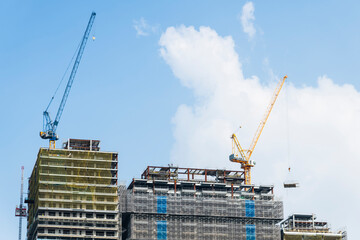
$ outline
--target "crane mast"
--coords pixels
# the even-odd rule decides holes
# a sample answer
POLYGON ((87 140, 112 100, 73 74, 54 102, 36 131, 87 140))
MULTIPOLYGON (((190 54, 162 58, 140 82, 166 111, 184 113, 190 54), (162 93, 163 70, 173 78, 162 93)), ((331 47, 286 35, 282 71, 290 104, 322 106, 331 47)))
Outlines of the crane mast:
POLYGON ((18 239, 21 240, 22 236, 22 218, 27 216, 26 208, 24 207, 23 202, 23 180, 24 166, 22 166, 21 169, 21 181, 20 198, 20 203, 19 207, 17 206, 15 210, 15 216, 18 217, 19 217, 19 232, 18 239))
POLYGON ((43 131, 40 132, 40 137, 44 139, 49 139, 49 149, 55 149, 55 141, 59 139, 56 133, 57 128, 66 103, 79 65, 90 33, 92 27, 95 19, 96 13, 92 11, 92 13, 82 39, 75 61, 68 81, 65 90, 59 107, 54 121, 52 121, 49 114, 48 109, 52 101, 52 99, 46 109, 43 113, 43 131))
POLYGON ((240 163, 241 167, 244 171, 245 179, 244 183, 247 185, 251 184, 251 168, 254 167, 254 163, 250 159, 251 156, 260 137, 262 132, 271 112, 279 94, 285 81, 288 76, 284 76, 279 82, 274 92, 270 102, 264 115, 256 131, 253 139, 250 145, 249 149, 245 150, 242 148, 234 132, 231 137, 232 141, 232 153, 229 157, 229 161, 240 163), (241 156, 236 153, 238 152, 241 156))

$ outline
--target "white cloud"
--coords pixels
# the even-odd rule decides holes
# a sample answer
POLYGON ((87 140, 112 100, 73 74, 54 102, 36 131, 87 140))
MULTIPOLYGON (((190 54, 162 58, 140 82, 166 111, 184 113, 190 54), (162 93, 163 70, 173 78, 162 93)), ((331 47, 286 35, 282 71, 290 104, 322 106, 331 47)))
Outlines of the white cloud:
POLYGON ((143 18, 138 19, 140 20, 134 20, 134 25, 133 25, 135 29, 138 36, 147 36, 151 33, 152 33, 156 32, 158 27, 157 26, 153 26, 149 25, 145 19, 143 18))
MULTIPOLYGON (((347 226, 350 233, 355 230, 360 209, 357 205, 360 199, 360 192, 355 190, 360 179, 358 172, 360 165, 359 135, 360 131, 360 94, 351 84, 338 85, 326 76, 322 76, 317 79, 317 85, 313 87, 304 86, 299 88, 289 84, 283 89, 252 157, 258 163, 253 170, 253 183, 258 184, 275 184, 277 195, 284 199, 286 214, 297 212, 314 213, 326 219, 336 227, 347 226), (282 187, 282 183, 287 177, 287 168, 290 161, 293 170, 293 177, 300 181, 301 188, 286 192, 282 187), (288 132, 290 136, 290 160, 288 158, 287 136, 288 132)), ((266 85, 262 84, 256 76, 245 78, 231 37, 222 37, 209 27, 200 27, 199 31, 192 27, 181 26, 177 28, 169 27, 159 40, 161 55, 183 85, 192 91, 196 99, 193 105, 180 105, 173 119, 175 142, 173 146, 171 157, 172 162, 180 166, 239 169, 239 165, 227 161, 231 148, 230 135, 241 125, 238 137, 244 147, 248 146, 271 97, 276 82, 266 85)))
POLYGON ((251 2, 247 2, 243 7, 242 9, 242 13, 240 17, 241 25, 242 23, 243 31, 248 35, 250 39, 254 37, 256 33, 256 29, 255 28, 253 22, 255 19, 254 13, 255 9, 253 3, 251 2))

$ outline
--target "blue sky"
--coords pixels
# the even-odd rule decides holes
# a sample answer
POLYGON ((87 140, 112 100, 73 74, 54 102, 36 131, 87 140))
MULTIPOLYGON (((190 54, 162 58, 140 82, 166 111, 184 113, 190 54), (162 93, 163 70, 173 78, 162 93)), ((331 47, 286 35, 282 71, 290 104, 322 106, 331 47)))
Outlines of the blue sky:
MULTIPOLYGON (((296 128, 310 129, 315 126, 323 126, 322 122, 332 121, 343 107, 349 109, 344 120, 329 125, 334 132, 339 131, 346 137, 346 128, 352 133, 358 129, 352 121, 358 117, 357 99, 360 84, 358 80, 360 30, 359 2, 353 1, 271 1, 253 1, 255 19, 251 21, 256 32, 252 38, 243 31, 241 20, 242 10, 247 1, 67 1, 1 1, 0 80, 0 104, 2 112, 0 127, 2 134, 0 141, 3 163, 1 174, 1 190, 8 192, 0 200, 0 224, 4 239, 14 238, 18 233, 18 220, 14 216, 14 208, 19 202, 20 180, 20 168, 24 164, 26 179, 30 175, 39 147, 45 147, 49 144, 38 136, 42 126, 42 114, 58 84, 82 36, 92 10, 97 13, 93 30, 96 40, 88 43, 58 129, 60 139, 57 143, 58 148, 66 138, 83 138, 100 139, 102 150, 119 152, 119 180, 129 182, 131 178, 138 177, 147 165, 167 165, 170 161, 183 166, 225 167, 239 168, 227 163, 227 156, 204 163, 190 157, 194 150, 183 146, 187 138, 180 136, 179 132, 186 134, 189 138, 196 139, 191 132, 187 133, 186 122, 179 107, 186 106, 193 110, 207 108, 209 102, 218 98, 207 98, 196 94, 196 71, 183 66, 181 61, 169 51, 171 46, 169 27, 174 27, 176 37, 187 42, 184 36, 201 34, 200 26, 204 26, 216 33, 215 39, 221 44, 226 37, 231 37, 234 44, 232 51, 236 53, 245 80, 256 76, 259 86, 253 90, 258 93, 270 86, 280 76, 288 73, 290 86, 300 99, 308 90, 320 98, 319 102, 334 102, 322 117, 316 118, 319 125, 306 125, 306 118, 299 127, 295 121, 290 123, 290 132, 293 131, 292 155, 296 155, 296 128), (330 99, 326 89, 342 89, 344 84, 351 85, 355 91, 350 91, 353 96, 344 107, 341 95, 330 99), (145 35, 139 34, 135 28, 142 20, 145 24, 145 35), (318 78, 324 75, 333 83, 319 86, 318 78), (187 78, 182 76, 189 76, 191 86, 186 85, 187 78), (168 52, 168 59, 159 49, 168 52), (190 26, 196 30, 191 32, 190 26), (163 45, 159 43, 162 37, 163 45)), ((319 216, 334 222, 334 226, 347 226, 350 233, 352 218, 348 215, 337 216, 342 220, 336 221, 335 214, 328 213, 333 207, 330 203, 321 210, 291 203, 285 211, 291 213, 297 209, 310 212, 319 212, 319 216)), ((316 194, 316 189, 310 188, 316 180, 304 174, 305 170, 296 177, 310 183, 299 191, 304 194, 308 185, 310 194, 316 194)), ((273 137, 271 130, 265 131, 257 162, 261 163, 261 156, 267 156, 266 140, 273 137)), ((298 110, 303 114, 322 112, 322 107, 309 100, 310 104, 298 110)), ((254 115, 252 128, 256 125, 267 103, 268 95, 264 95, 265 101, 258 104, 263 107, 254 115)), ((64 89, 63 84, 49 113, 54 117, 64 89)), ((316 147, 326 152, 339 146, 330 145, 319 138, 316 147)), ((274 112, 274 122, 282 117, 285 108, 280 99, 277 116, 274 112)), ((248 118, 239 114, 230 125, 242 124, 248 118)), ((224 100, 224 108, 230 107, 235 110, 240 107, 235 100, 229 103, 224 100)), ((212 148, 203 141, 196 150, 200 153, 212 148)), ((211 143, 216 144, 224 142, 214 131, 211 143)), ((292 203, 297 193, 292 192, 282 195, 292 203)), ((190 127, 203 126, 202 117, 195 114, 196 124, 190 127)), ((269 180, 261 174, 261 164, 257 178, 259 182, 269 180)), ((273 152, 274 156, 278 153, 286 155, 283 147, 273 152)), ((319 196, 313 199, 321 205, 324 199, 319 196)), ((360 156, 358 151, 351 149, 352 156, 360 156)), ((245 106, 240 111, 258 109, 245 106)), ((276 122, 265 127, 276 129, 276 122)), ((324 171, 320 165, 313 173, 324 171)), ((197 60, 202 56, 185 55, 197 60)), ((249 140, 256 129, 250 128, 249 140)), ((359 179, 344 171, 344 175, 352 176, 354 181, 359 179)), ((293 107, 302 106, 300 102, 295 102, 293 107)), ((208 135, 199 133, 204 140, 208 135)), ((295 162, 301 166, 301 159, 295 162)), ((221 149, 219 156, 226 150, 221 149)), ((358 194, 353 200, 360 199, 358 194)), ((215 116, 209 113, 203 116, 215 116)))

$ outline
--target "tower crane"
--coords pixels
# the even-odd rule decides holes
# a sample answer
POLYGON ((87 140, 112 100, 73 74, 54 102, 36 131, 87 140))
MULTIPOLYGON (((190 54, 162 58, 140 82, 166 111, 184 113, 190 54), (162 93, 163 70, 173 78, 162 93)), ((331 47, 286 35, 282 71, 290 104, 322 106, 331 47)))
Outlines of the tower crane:
POLYGON ((20 199, 20 205, 18 206, 16 206, 15 212, 15 216, 18 217, 19 217, 19 232, 18 239, 21 240, 22 236, 22 218, 27 216, 27 212, 26 208, 23 204, 23 182, 24 170, 24 166, 22 166, 21 169, 21 182, 20 199))
POLYGON ((80 62, 87 42, 91 29, 95 19, 96 13, 92 12, 91 16, 79 47, 75 61, 68 81, 65 90, 59 107, 54 121, 51 120, 48 110, 54 98, 54 95, 52 98, 46 109, 43 113, 43 131, 40 132, 40 137, 44 139, 49 139, 49 149, 55 149, 55 141, 59 139, 56 133, 57 128, 62 114, 69 94, 80 62))
POLYGON ((229 161, 240 163, 241 167, 244 171, 245 178, 244 185, 251 185, 251 168, 255 165, 253 161, 250 160, 251 156, 258 141, 266 123, 275 103, 278 96, 287 77, 288 76, 284 76, 279 82, 274 92, 270 102, 264 115, 256 131, 253 139, 250 145, 249 149, 243 149, 239 142, 234 132, 231 137, 232 141, 232 153, 229 157, 229 161))

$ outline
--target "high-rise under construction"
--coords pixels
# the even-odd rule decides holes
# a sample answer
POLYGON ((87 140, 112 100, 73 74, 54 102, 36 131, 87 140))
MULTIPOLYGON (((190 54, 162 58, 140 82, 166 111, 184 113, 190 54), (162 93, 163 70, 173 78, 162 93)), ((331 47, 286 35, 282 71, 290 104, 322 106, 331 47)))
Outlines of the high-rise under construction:
POLYGON ((119 209, 122 220, 122 238, 131 240, 150 239, 166 239, 231 240, 240 239, 253 240, 257 239, 266 240, 280 240, 280 228, 277 224, 283 219, 283 202, 274 199, 273 186, 266 186, 244 185, 244 172, 218 169, 203 169, 170 167, 154 167, 148 166, 140 178, 134 179, 127 188, 120 186, 119 191, 120 205, 119 209))
POLYGON ((29 193, 27 201, 29 205, 27 232, 27 240, 46 239, 74 239, 78 240, 87 239, 98 239, 117 240, 119 235, 117 179, 118 163, 118 154, 115 152, 100 152, 99 143, 101 142, 97 140, 86 140, 70 139, 63 144, 63 149, 56 149, 40 148, 35 165, 29 180, 29 193))

